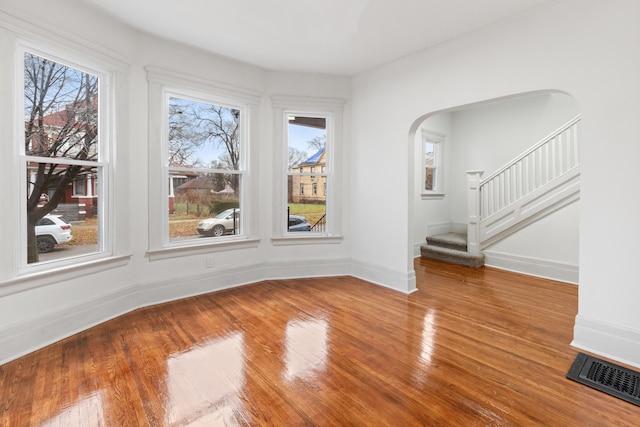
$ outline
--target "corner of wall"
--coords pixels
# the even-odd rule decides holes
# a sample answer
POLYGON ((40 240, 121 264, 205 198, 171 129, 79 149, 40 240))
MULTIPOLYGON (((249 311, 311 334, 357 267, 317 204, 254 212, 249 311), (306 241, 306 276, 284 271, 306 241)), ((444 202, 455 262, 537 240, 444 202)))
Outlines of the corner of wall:
POLYGON ((635 367, 640 368, 640 330, 634 330, 598 320, 587 318, 578 314, 574 328, 574 339, 571 344, 574 347, 635 367))

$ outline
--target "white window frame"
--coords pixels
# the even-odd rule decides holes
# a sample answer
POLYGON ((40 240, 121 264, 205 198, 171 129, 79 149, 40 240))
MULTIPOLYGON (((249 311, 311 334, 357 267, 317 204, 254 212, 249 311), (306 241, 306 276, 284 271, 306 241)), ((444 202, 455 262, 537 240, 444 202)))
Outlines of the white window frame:
POLYGON ((422 199, 441 199, 445 197, 444 182, 444 173, 443 169, 444 163, 444 144, 446 139, 446 135, 425 129, 422 129, 421 148, 421 193, 422 199), (435 171, 433 176, 434 188, 431 190, 425 190, 426 174, 426 143, 434 144, 434 163, 433 167, 435 171))
POLYGON ((18 275, 30 274, 68 267, 77 267, 83 262, 92 262, 112 256, 114 252, 114 216, 113 201, 115 197, 112 191, 115 174, 112 160, 115 150, 112 106, 114 97, 112 81, 114 71, 108 69, 104 61, 56 47, 21 39, 17 41, 15 61, 16 65, 16 99, 17 103, 16 114, 18 134, 22 136, 17 152, 19 159, 19 180, 21 187, 19 194, 19 211, 20 221, 18 240, 18 275), (24 56, 27 52, 32 54, 98 77, 99 84, 98 127, 99 131, 98 154, 98 161, 84 161, 72 159, 59 160, 55 163, 71 165, 73 164, 95 168, 98 179, 98 188, 95 195, 99 198, 98 209, 98 239, 96 251, 87 254, 27 264, 27 220, 26 202, 27 194, 23 187, 27 179, 27 166, 28 162, 51 163, 51 158, 26 155, 24 143, 24 56))
POLYGON ((297 97, 273 95, 271 97, 274 114, 274 144, 280 148, 274 150, 274 169, 282 172, 274 174, 275 188, 281 190, 275 192, 274 197, 273 236, 271 240, 274 245, 311 244, 324 243, 338 243, 342 242, 341 225, 341 188, 336 183, 340 182, 340 177, 342 153, 342 114, 345 100, 336 98, 297 97), (326 132, 325 155, 326 169, 323 173, 313 172, 314 176, 325 176, 328 189, 326 196, 326 224, 324 232, 287 232, 287 222, 283 218, 287 217, 288 176, 292 173, 312 176, 311 173, 289 172, 287 168, 288 152, 288 130, 289 120, 291 116, 326 118, 326 132))
MULTIPOLYGON (((240 186, 240 209, 245 205, 244 194, 246 187, 247 162, 245 160, 248 146, 246 137, 247 133, 247 125, 244 123, 248 115, 246 106, 234 104, 217 100, 215 96, 210 94, 201 94, 195 97, 191 91, 172 90, 166 89, 164 98, 163 106, 166 122, 163 124, 165 128, 163 134, 162 144, 164 153, 162 161, 166 178, 165 183, 170 180, 171 172, 222 174, 238 175, 240 186), (168 128, 169 102, 170 98, 177 98, 238 110, 240 114, 240 170, 217 169, 204 167, 196 168, 182 168, 169 165, 168 156, 168 128)), ((168 184, 166 190, 166 197, 162 197, 166 207, 163 211, 168 215, 163 231, 164 235, 163 246, 167 247, 176 246, 182 246, 194 240, 203 240, 198 236, 194 238, 171 242, 169 239, 168 224, 169 197, 173 195, 168 184)), ((242 239, 246 238, 244 220, 245 215, 240 215, 239 233, 231 236, 224 236, 215 238, 221 241, 242 239)))
POLYGON ((257 204, 255 174, 251 173, 256 166, 257 157, 251 156, 252 146, 252 135, 258 133, 255 117, 258 112, 260 95, 254 92, 224 85, 152 67, 146 67, 149 84, 149 135, 151 143, 149 150, 149 223, 149 248, 147 253, 151 261, 232 249, 257 247, 259 243, 256 233, 258 221, 253 209, 257 204), (178 97, 240 110, 240 158, 241 166, 239 171, 216 170, 207 168, 191 168, 185 169, 168 167, 168 106, 170 97, 178 97), (199 238, 169 241, 169 198, 170 194, 169 171, 236 173, 240 175, 241 234, 212 238, 199 238))

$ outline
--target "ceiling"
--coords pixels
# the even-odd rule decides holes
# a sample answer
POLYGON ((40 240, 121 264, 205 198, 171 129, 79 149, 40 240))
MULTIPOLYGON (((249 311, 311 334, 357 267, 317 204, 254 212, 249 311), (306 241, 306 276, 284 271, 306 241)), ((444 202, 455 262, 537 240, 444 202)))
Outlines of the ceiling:
POLYGON ((320 73, 350 76, 486 26, 552 0, 225 0, 82 0, 112 15, 139 30, 177 41, 270 70, 320 73))

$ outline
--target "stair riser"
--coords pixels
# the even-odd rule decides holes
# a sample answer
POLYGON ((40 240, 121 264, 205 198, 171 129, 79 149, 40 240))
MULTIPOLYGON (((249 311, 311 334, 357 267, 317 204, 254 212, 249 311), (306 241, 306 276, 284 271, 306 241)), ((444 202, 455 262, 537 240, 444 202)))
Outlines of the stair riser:
POLYGON ((460 252, 459 254, 445 253, 441 252, 434 248, 433 248, 426 245, 421 247, 421 256, 424 258, 433 259, 446 262, 469 267, 476 268, 482 267, 484 264, 484 255, 472 256, 465 252, 460 252))
POLYGON ((468 245, 454 242, 449 242, 436 239, 432 239, 427 237, 426 241, 429 246, 434 246, 446 248, 466 252, 467 250, 467 246, 468 245))

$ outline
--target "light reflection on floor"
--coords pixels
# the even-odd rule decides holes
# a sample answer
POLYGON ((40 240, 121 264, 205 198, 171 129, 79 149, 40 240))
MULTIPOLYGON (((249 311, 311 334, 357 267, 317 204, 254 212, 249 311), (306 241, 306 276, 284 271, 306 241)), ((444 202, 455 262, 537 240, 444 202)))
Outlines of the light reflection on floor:
POLYGON ((323 371, 326 365, 327 357, 328 324, 325 320, 317 319, 310 320, 295 320, 291 321, 287 324, 285 336, 285 352, 284 356, 285 364, 285 369, 283 375, 287 381, 291 381, 297 378, 303 379, 319 371, 323 371))
POLYGON ((237 398, 244 385, 245 379, 245 355, 243 333, 235 333, 227 337, 213 341, 170 358, 167 362, 167 390, 166 417, 167 425, 213 426, 218 425, 234 425, 237 414, 243 404, 237 398))
POLYGON ((96 392, 79 400, 74 404, 64 409, 63 411, 42 423, 39 427, 55 427, 78 426, 106 426, 103 408, 103 399, 102 392, 96 392))

